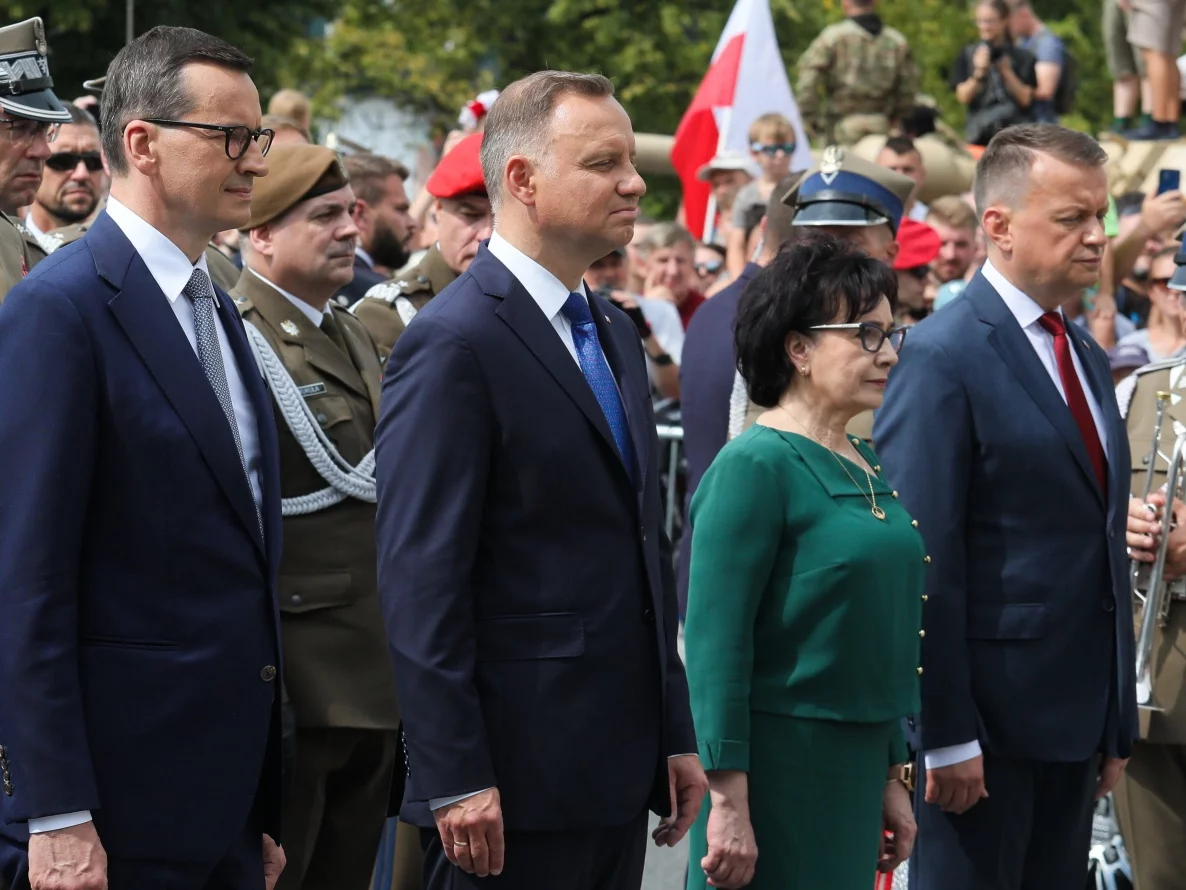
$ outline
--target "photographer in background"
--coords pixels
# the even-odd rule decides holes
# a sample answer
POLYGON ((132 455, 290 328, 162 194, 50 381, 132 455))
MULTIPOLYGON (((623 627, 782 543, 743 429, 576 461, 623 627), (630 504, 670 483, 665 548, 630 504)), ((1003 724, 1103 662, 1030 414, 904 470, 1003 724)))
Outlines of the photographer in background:
POLYGON ((1009 10, 1004 0, 981 0, 973 9, 980 40, 963 48, 956 58, 952 74, 951 85, 958 99, 969 111, 964 135, 969 143, 984 146, 999 131, 1015 124, 1033 121, 1033 102, 1037 86, 1035 57, 1031 53, 1012 44, 1009 39, 1007 27, 1009 10))
POLYGON ((622 309, 631 319, 639 332, 647 358, 648 372, 653 389, 661 399, 679 399, 679 361, 683 343, 684 333, 678 310, 669 302, 641 297, 626 290, 628 279, 625 249, 618 248, 594 263, 583 277, 590 288, 622 309))

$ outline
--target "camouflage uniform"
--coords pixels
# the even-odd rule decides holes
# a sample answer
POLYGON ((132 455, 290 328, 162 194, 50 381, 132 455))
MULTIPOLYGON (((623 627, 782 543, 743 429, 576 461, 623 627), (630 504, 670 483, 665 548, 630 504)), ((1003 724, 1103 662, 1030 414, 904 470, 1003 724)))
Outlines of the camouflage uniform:
POLYGON ((825 137, 829 143, 854 144, 867 134, 887 134, 892 121, 901 118, 914 104, 920 76, 905 37, 895 29, 883 26, 876 36, 852 18, 826 28, 812 43, 798 61, 799 74, 796 96, 804 122, 816 135, 825 137))

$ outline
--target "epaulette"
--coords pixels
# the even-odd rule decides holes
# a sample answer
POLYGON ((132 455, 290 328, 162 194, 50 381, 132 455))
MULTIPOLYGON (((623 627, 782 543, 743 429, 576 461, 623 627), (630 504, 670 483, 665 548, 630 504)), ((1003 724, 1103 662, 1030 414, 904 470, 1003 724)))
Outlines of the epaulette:
POLYGON ((24 234, 35 242, 47 255, 51 254, 64 245, 64 240, 62 236, 54 231, 47 233, 38 234, 33 232, 23 225, 21 227, 24 234))
POLYGON ((1155 371, 1169 369, 1181 364, 1186 364, 1186 356, 1179 356, 1157 362, 1154 362, 1143 366, 1134 371, 1134 376, 1140 376, 1155 371))
POLYGON ((406 288, 406 282, 398 280, 394 281, 385 282, 375 285, 366 292, 364 299, 368 298, 385 302, 389 305, 394 305, 395 300, 403 294, 406 288))

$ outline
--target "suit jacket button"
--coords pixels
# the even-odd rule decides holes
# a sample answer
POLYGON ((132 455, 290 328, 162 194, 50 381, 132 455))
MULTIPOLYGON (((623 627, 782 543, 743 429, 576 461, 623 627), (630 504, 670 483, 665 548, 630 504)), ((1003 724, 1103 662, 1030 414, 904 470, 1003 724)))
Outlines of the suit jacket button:
POLYGON ((260 678, 265 682, 271 682, 277 677, 277 670, 275 666, 267 665, 260 671, 260 678))
POLYGON ((1106 598, 1101 601, 1101 608, 1106 612, 1110 613, 1115 611, 1115 602, 1111 599, 1106 598))
POLYGON ((302 601, 302 597, 298 594, 291 595, 290 601, 292 605, 297 606, 301 605, 302 601))
POLYGON ((8 796, 13 796, 13 787, 11 783, 6 781, 3 786, 4 793, 8 796))
POLYGON ((922 676, 924 672, 923 666, 919 666, 917 669, 917 674, 918 676, 922 676))
POLYGON ((648 608, 644 611, 643 616, 644 621, 648 623, 654 623, 655 619, 655 615, 653 610, 648 608))

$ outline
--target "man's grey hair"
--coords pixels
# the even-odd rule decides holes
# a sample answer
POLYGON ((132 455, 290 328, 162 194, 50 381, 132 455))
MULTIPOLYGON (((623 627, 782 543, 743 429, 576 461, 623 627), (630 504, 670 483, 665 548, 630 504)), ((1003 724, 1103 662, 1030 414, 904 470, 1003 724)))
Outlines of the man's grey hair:
POLYGON ((249 74, 254 61, 240 50, 221 39, 195 29, 169 26, 156 26, 120 49, 108 68, 101 102, 102 136, 104 152, 112 174, 118 176, 129 172, 123 146, 124 131, 130 121, 148 118, 179 119, 193 108, 193 98, 188 94, 184 81, 184 69, 188 64, 205 63, 249 74))
POLYGON ((977 164, 974 183, 974 196, 978 218, 982 218, 987 208, 1000 200, 1014 206, 1028 193, 1031 170, 1037 154, 1047 154, 1065 163, 1082 168, 1101 168, 1107 162, 1107 154, 1092 136, 1052 124, 1023 124, 1006 128, 993 136, 977 164))
POLYGON ((70 102, 63 102, 63 106, 70 116, 70 124, 88 126, 94 128, 97 132, 99 129, 98 124, 94 117, 86 110, 70 102))
POLYGON ((602 75, 547 70, 531 74, 509 85, 494 102, 486 118, 480 156, 486 188, 492 207, 496 212, 501 202, 503 178, 508 161, 515 155, 523 155, 540 164, 546 156, 550 131, 550 118, 557 101, 568 94, 596 98, 614 96, 614 87, 611 81, 602 75))

